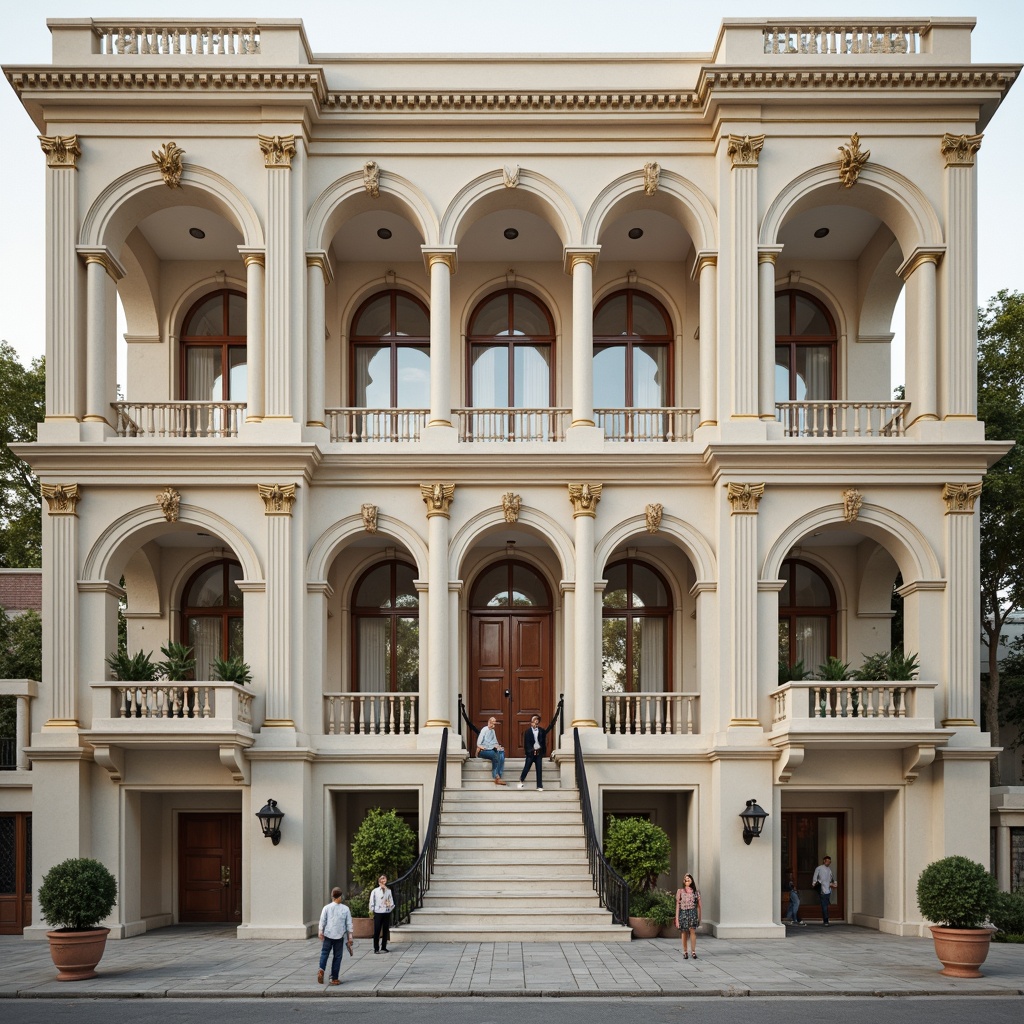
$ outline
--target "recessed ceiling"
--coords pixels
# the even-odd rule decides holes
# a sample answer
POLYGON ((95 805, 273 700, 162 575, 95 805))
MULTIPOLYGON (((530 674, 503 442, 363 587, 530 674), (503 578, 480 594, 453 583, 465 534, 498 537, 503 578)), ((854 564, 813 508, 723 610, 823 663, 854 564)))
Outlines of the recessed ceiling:
POLYGON ((344 223, 334 238, 331 247, 337 261, 346 263, 363 262, 422 262, 420 247, 424 241, 411 223, 395 213, 383 209, 359 214, 344 223), (390 238, 381 238, 378 233, 382 229, 392 232, 390 238))
POLYGON ((882 223, 879 218, 858 208, 847 206, 820 206, 800 212, 786 221, 779 233, 779 242, 784 245, 782 258, 786 260, 856 260, 882 223), (814 232, 822 228, 828 228, 828 235, 817 239, 814 232))
POLYGON ((601 246, 600 261, 641 261, 648 262, 657 261, 678 262, 686 259, 692 248, 691 239, 684 227, 677 221, 663 213, 653 210, 636 210, 626 213, 605 226, 599 239, 601 246), (636 228, 642 231, 642 237, 635 239, 629 237, 629 231, 636 228))
POLYGON ((198 260, 239 260, 238 246, 243 244, 242 234, 219 214, 203 208, 188 206, 174 206, 155 212, 144 219, 137 227, 160 260, 169 261, 198 260), (195 238, 190 233, 191 228, 197 228, 205 234, 203 238, 195 238))
POLYGON ((558 236, 548 223, 537 215, 524 210, 508 209, 486 214, 470 227, 459 243, 458 256, 459 262, 500 262, 512 267, 519 262, 554 261, 561 263, 563 246, 558 236), (513 239, 505 238, 505 232, 511 229, 519 234, 513 239))

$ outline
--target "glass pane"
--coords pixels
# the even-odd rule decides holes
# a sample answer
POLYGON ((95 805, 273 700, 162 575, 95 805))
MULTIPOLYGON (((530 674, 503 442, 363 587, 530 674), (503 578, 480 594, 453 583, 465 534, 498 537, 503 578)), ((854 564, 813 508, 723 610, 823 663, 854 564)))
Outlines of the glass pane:
POLYGON ((508 313, 508 298, 507 293, 503 292, 487 300, 477 311, 470 325, 469 333, 474 336, 494 336, 505 335, 509 332, 508 313))
POLYGON ((353 327, 353 336, 366 337, 379 337, 391 335, 391 306, 390 295, 386 293, 371 300, 359 315, 353 327))
POLYGON ((229 391, 228 400, 236 402, 246 401, 247 395, 247 381, 246 348, 232 347, 228 349, 229 369, 229 391))
POLYGON ((595 337, 602 336, 621 336, 627 334, 627 297, 624 293, 613 297, 604 302, 597 311, 594 318, 593 333, 595 337))
POLYGON ((396 622, 395 675, 397 691, 409 692, 418 690, 419 651, 419 624, 417 618, 398 618, 396 622))
POLYGON ((427 408, 430 404, 429 347, 415 347, 403 345, 396 347, 397 373, 397 394, 396 407, 404 409, 427 408))
POLYGON ((247 301, 245 296, 234 294, 228 294, 228 335, 235 337, 243 337, 247 335, 247 301))
POLYGON ((799 564, 795 566, 795 591, 793 607, 820 607, 829 608, 831 604, 828 588, 823 578, 807 566, 799 564))
POLYGON ((224 596, 223 589, 224 577, 223 566, 218 564, 203 571, 194 581, 185 597, 184 603, 185 607, 222 607, 224 603, 224 596))
POLYGON ((775 402, 781 402, 790 401, 790 346, 784 345, 775 347, 775 402))
POLYGON ((780 663, 788 666, 790 663, 790 646, 789 623, 788 619, 780 619, 778 632, 779 648, 778 659, 780 663))
POLYGON ((429 315, 420 304, 409 297, 401 294, 396 296, 396 321, 397 333, 404 337, 429 338, 430 332, 429 315))
POLYGON ((242 607, 243 603, 243 596, 242 592, 237 585, 238 581, 243 579, 241 566, 230 562, 227 566, 228 588, 228 600, 227 602, 229 607, 242 607))
POLYGON ((474 345, 471 352, 471 368, 472 406, 480 408, 507 408, 509 403, 508 352, 506 347, 474 345))
POLYGON ((603 604, 604 608, 621 609, 627 607, 626 573, 626 564, 620 564, 610 568, 606 574, 607 584, 603 597, 603 604))
POLYGON ((543 582, 531 568, 517 564, 512 568, 513 604, 518 607, 531 606, 545 607, 550 602, 543 582))
POLYGON ((668 606, 668 596, 665 588, 658 576, 650 569, 642 564, 633 563, 633 582, 632 607, 637 608, 650 608, 654 607, 663 608, 668 606))
POLYGON ((814 303, 804 296, 796 295, 794 301, 794 320, 792 334, 796 336, 810 335, 817 336, 829 336, 831 332, 827 319, 823 311, 814 303))
POLYGON ((354 348, 355 360, 355 382, 354 405, 359 408, 391 408, 391 348, 366 345, 359 345, 354 348))
POLYGON ((363 579, 358 588, 355 601, 356 606, 363 608, 391 608, 391 593, 392 567, 390 563, 385 563, 371 570, 363 579))
POLYGON ((383 692, 389 688, 390 622, 388 618, 374 618, 362 617, 357 620, 356 630, 358 653, 358 689, 362 692, 383 692))
POLYGON ((196 346, 186 347, 186 399, 193 401, 222 401, 222 349, 218 346, 196 346))
POLYGON ((789 304, 790 297, 788 293, 776 295, 775 302, 775 332, 777 336, 790 336, 790 327, 789 304))
POLYGON ((626 618, 604 618, 602 622, 602 691, 607 692, 624 692, 626 688, 627 672, 626 618))
POLYGON ((832 399, 832 345, 798 345, 796 349, 797 373, 797 397, 813 401, 824 401, 832 399))
POLYGON ((549 337, 552 333, 552 328, 549 322, 546 311, 538 301, 527 295, 516 293, 513 299, 513 325, 515 334, 536 337, 549 337))
POLYGON ((228 619, 229 643, 229 656, 244 657, 244 618, 237 616, 228 619))
POLYGON ((648 298, 638 295, 633 295, 633 309, 632 334, 647 337, 661 337, 670 336, 671 328, 661 310, 648 298))
POLYGON ((418 608, 418 593, 414 586, 415 571, 412 567, 402 564, 395 566, 396 586, 396 607, 405 609, 418 608))
POLYGON ((16 856, 16 819, 12 816, 1 816, 0 821, 0 893, 7 894, 12 894, 16 892, 16 878, 15 874, 16 856))
POLYGON ((210 680, 213 675, 213 661, 223 657, 222 636, 221 630, 223 621, 220 616, 195 616, 188 619, 188 643, 193 649, 193 654, 196 660, 195 675, 196 680, 210 680))
POLYGON ((550 405, 550 374, 549 370, 550 346, 537 347, 526 345, 516 345, 513 352, 514 368, 514 385, 513 406, 517 408, 527 408, 534 407, 545 408, 550 405))
POLYGON ((195 311, 184 328, 183 335, 187 337, 222 337, 224 332, 223 301, 223 295, 216 295, 205 300, 195 311))
POLYGON ((507 607, 509 603, 508 578, 508 567, 506 563, 502 563, 489 569, 482 575, 474 586, 471 604, 475 607, 507 607))
POLYGON ((802 661, 806 670, 811 673, 816 673, 819 667, 827 661, 829 654, 829 621, 826 617, 797 616, 795 624, 795 656, 797 661, 802 661))
POLYGON ((668 405, 668 361, 669 349, 667 345, 633 345, 633 406, 640 408, 660 408, 668 405))
POLYGON ((596 408, 624 408, 627 403, 625 392, 625 359, 626 347, 619 345, 604 345, 595 349, 593 363, 594 404, 596 408))

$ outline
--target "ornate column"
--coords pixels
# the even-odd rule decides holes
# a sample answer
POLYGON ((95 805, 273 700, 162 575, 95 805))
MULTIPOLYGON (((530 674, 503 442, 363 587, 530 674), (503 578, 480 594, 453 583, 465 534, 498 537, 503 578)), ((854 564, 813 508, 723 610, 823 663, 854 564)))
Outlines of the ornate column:
POLYGON ((82 495, 78 484, 49 484, 43 483, 40 490, 48 508, 44 522, 43 567, 43 609, 50 636, 43 649, 43 677, 49 681, 52 696, 50 716, 46 727, 78 727, 77 692, 78 670, 78 590, 77 505, 82 495))
POLYGON ((941 152, 946 162, 946 254, 943 264, 947 299, 946 330, 940 367, 940 413, 943 418, 958 417, 975 418, 977 411, 977 294, 976 276, 977 256, 977 194, 975 155, 982 142, 983 135, 952 135, 947 133, 941 140, 941 152))
POLYGON ((294 728, 291 686, 293 662, 292 655, 293 643, 291 595, 292 568, 295 563, 292 553, 292 512, 296 496, 296 484, 258 484, 258 493, 264 504, 268 530, 266 586, 267 624, 267 655, 266 708, 263 728, 273 727, 294 728))
POLYGON ((983 488, 980 483, 948 483, 943 486, 942 498, 946 506, 945 519, 949 650, 946 710, 943 727, 977 726, 980 721, 980 694, 974 684, 980 655, 978 624, 980 611, 977 584, 979 568, 978 521, 974 514, 975 503, 983 488))
POLYGON ((451 338, 450 305, 451 278, 457 270, 457 250, 455 246, 433 248, 422 245, 421 250, 430 278, 431 293, 430 316, 430 414, 427 427, 452 427, 451 398, 451 338))
POLYGON ((718 254, 710 252, 699 252, 691 274, 697 278, 699 286, 699 327, 698 331, 700 372, 699 402, 700 406, 699 426, 712 426, 717 424, 718 351, 719 348, 717 327, 718 254))
POLYGON ((80 376, 85 368, 78 330, 78 265, 76 255, 78 213, 76 181, 77 160, 81 153, 77 135, 65 136, 38 136, 46 161, 46 290, 44 320, 46 335, 45 349, 46 369, 46 418, 78 418, 84 413, 80 406, 80 376))
POLYGON ((247 394, 246 422, 259 422, 265 413, 265 254, 263 250, 247 249, 240 246, 239 251, 245 263, 247 280, 246 293, 247 340, 246 347, 247 394))
POLYGON ((757 710, 758 669, 757 646, 757 607, 758 585, 757 558, 757 517, 760 501, 764 494, 765 484, 731 483, 727 483, 727 496, 730 506, 730 545, 732 557, 728 611, 729 621, 727 643, 730 649, 730 665, 732 705, 730 727, 760 726, 757 710))
POLYGON ((759 415, 762 420, 775 421, 775 268, 777 258, 783 246, 763 246, 758 250, 759 358, 759 415))
POLYGON ((307 277, 307 342, 306 346, 307 400, 306 426, 324 426, 325 406, 325 346, 326 330, 325 289, 333 280, 327 252, 306 253, 307 277))
POLYGON ((448 604, 449 600, 448 558, 450 510, 455 490, 455 484, 435 483, 420 485, 421 494, 427 507, 429 562, 428 599, 428 672, 426 694, 426 710, 421 712, 424 727, 450 727, 449 642, 448 604))
POLYGON ((593 276, 601 246, 565 248, 564 253, 564 269, 572 278, 573 309, 572 346, 572 400, 571 427, 595 427, 593 399, 593 276))
POLYGON ((907 284, 906 316, 907 332, 907 396, 911 403, 912 422, 937 419, 937 290, 936 286, 937 266, 944 249, 918 247, 897 271, 907 284))
POLYGON ((77 249, 86 266, 87 306, 86 329, 86 401, 84 421, 110 424, 109 405, 116 395, 116 369, 114 336, 116 328, 115 284, 126 272, 106 247, 82 247, 77 249))
POLYGON ((568 484, 569 498, 572 505, 575 528, 574 649, 574 691, 572 727, 597 728, 599 724, 596 719, 596 694, 598 687, 596 672, 596 638, 595 569, 594 561, 596 508, 601 498, 603 484, 568 484))

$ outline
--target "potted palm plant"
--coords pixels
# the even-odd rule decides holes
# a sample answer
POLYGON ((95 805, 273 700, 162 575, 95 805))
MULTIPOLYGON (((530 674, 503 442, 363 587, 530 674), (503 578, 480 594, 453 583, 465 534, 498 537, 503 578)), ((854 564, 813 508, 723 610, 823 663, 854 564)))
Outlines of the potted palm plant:
POLYGON ((213 676, 215 680, 244 685, 250 682, 252 678, 251 667, 238 655, 232 655, 227 659, 213 659, 213 676))
POLYGON ((71 858, 52 867, 45 875, 38 894, 42 916, 54 928, 47 933, 52 960, 58 969, 57 981, 77 981, 96 977, 95 968, 103 954, 109 929, 100 927, 100 922, 109 915, 116 903, 117 887, 115 878, 103 864, 90 858, 71 858))
POLYGON ((986 925, 997 901, 998 887, 996 880, 983 865, 962 856, 947 856, 928 865, 920 876, 917 885, 917 903, 922 915, 934 924, 930 926, 937 957, 943 965, 941 974, 954 977, 975 978, 982 976, 979 968, 986 958, 994 929, 986 925))

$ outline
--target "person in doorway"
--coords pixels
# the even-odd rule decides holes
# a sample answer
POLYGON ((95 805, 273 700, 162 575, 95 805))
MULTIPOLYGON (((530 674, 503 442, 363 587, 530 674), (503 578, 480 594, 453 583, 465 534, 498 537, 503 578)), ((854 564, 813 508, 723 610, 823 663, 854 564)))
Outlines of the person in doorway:
POLYGON ((817 866, 812 877, 812 887, 818 892, 820 900, 823 925, 829 927, 829 907, 832 891, 838 886, 831 867, 831 859, 830 855, 824 855, 821 865, 817 866))
POLYGON ((799 916, 800 898, 793 874, 791 872, 788 877, 788 891, 789 901, 787 913, 784 922, 788 922, 795 926, 805 926, 805 923, 801 921, 799 916))
POLYGON ((682 887, 677 890, 675 923, 681 932, 681 940, 684 959, 688 959, 691 954, 687 952, 687 942, 688 936, 693 959, 697 959, 696 948, 696 930, 699 925, 702 912, 701 897, 692 875, 688 873, 683 876, 682 887))
POLYGON ((518 785, 519 790, 523 788, 532 763, 536 767, 536 787, 538 791, 543 790, 542 763, 546 753, 547 737, 554 720, 546 727, 542 728, 540 724, 540 715, 535 714, 531 716, 530 726, 524 731, 523 742, 525 754, 525 762, 518 785))
POLYGON ((389 928, 391 912, 395 906, 391 890, 387 886, 387 876, 382 874, 378 880, 378 887, 371 892, 369 903, 369 909, 373 916, 373 939, 374 953, 389 953, 388 944, 390 940, 390 932, 389 928))
POLYGON ((331 892, 332 901, 323 908, 320 917, 318 935, 322 943, 317 979, 317 983, 322 985, 329 955, 331 955, 330 986, 340 985, 339 972, 346 943, 351 955, 353 949, 352 934, 352 919, 350 910, 342 901, 342 890, 338 887, 334 887, 331 892))
POLYGON ((491 762, 492 778, 495 784, 501 786, 507 785, 502 779, 505 757, 504 749, 497 739, 495 728, 498 720, 493 716, 488 719, 487 726, 479 732, 477 743, 477 755, 491 762))

